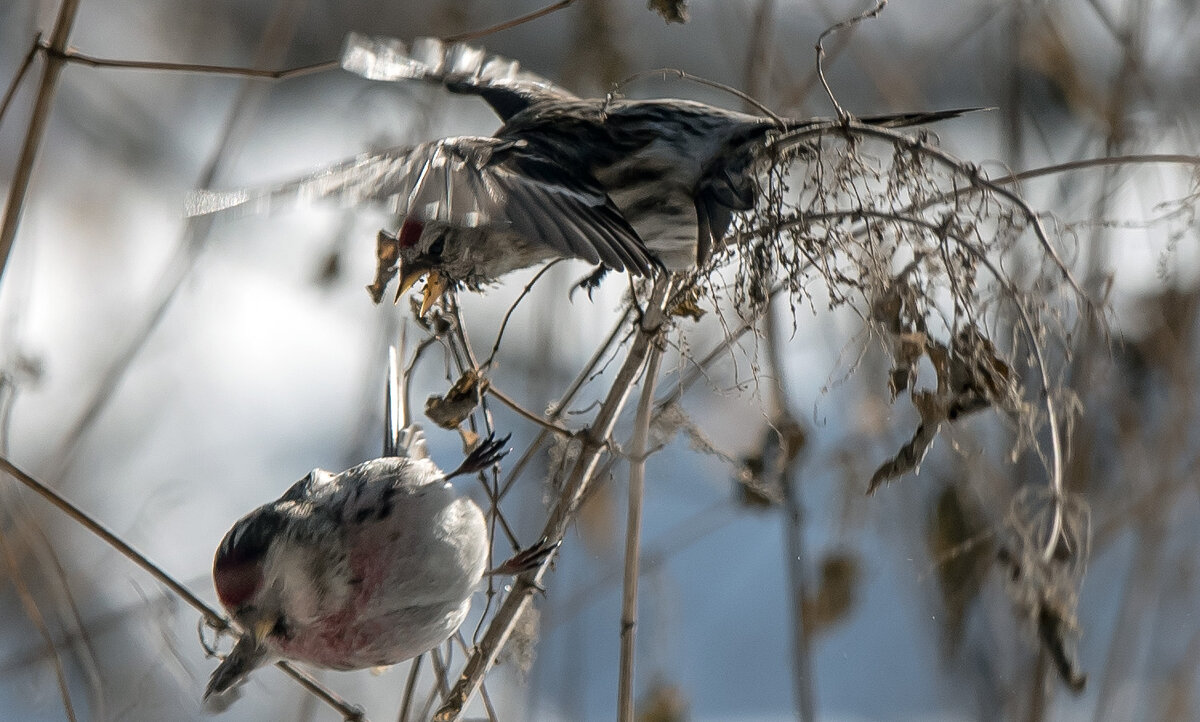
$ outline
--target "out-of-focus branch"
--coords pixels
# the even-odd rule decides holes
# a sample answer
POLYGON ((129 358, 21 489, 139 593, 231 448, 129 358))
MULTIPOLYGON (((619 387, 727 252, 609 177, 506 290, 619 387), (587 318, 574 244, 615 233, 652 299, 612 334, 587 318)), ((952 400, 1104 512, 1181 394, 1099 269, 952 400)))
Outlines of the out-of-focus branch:
POLYGON ((780 437, 779 466, 767 473, 778 473, 784 500, 784 526, 786 561, 792 604, 792 670, 796 719, 808 722, 816 719, 816 709, 811 651, 811 631, 814 626, 807 616, 809 594, 806 576, 807 555, 804 542, 803 515, 797 465, 799 446, 803 437, 787 396, 778 319, 776 315, 776 303, 771 302, 764 313, 765 345, 770 368, 771 422, 780 437))
MULTIPOLYGON (((591 426, 579 434, 580 444, 579 455, 565 484, 550 513, 542 535, 551 544, 561 542, 574 519, 603 453, 608 446, 615 423, 650 352, 666 320, 665 309, 671 286, 671 280, 664 275, 656 280, 628 353, 591 426)), ((551 553, 539 567, 516 577, 510 591, 467 662, 462 674, 434 718, 440 722, 460 719, 467 704, 476 692, 530 601, 553 558, 551 553)))
POLYGON ((538 10, 519 17, 480 30, 457 34, 442 39, 448 43, 459 42, 478 39, 535 20, 563 9, 573 4, 575 0, 560 0, 560 1, 546 6, 538 10))
POLYGON ((41 44, 46 56, 60 63, 75 63, 94 68, 148 70, 176 72, 187 72, 214 75, 228 75, 249 78, 279 80, 297 77, 340 68, 340 61, 336 60, 325 61, 297 67, 277 70, 262 69, 247 67, 152 61, 145 61, 103 58, 84 54, 71 49, 58 49, 46 44, 41 44))
MULTIPOLYGON (((48 121, 56 87, 64 62, 61 58, 47 57, 30 120, 9 192, 4 214, 3 224, 0 228, 0 279, 2 279, 15 237, 35 162, 48 121)), ((78 8, 79 0, 63 0, 48 46, 60 51, 65 48, 78 8)))
POLYGON ((40 34, 35 39, 22 63, 13 78, 0 103, 0 124, 2 124, 4 117, 11 102, 14 97, 39 50, 40 34))

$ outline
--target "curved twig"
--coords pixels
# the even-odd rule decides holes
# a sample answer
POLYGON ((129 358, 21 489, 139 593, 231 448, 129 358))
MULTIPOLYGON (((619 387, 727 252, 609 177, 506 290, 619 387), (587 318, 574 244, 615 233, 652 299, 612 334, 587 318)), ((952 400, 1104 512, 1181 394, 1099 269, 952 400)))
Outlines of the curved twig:
POLYGON ((562 258, 556 258, 540 269, 526 285, 507 310, 501 323, 489 356, 481 366, 485 368, 490 367, 499 349, 502 338, 512 314, 520 303, 531 291, 534 285, 554 266, 566 259, 562 258))
POLYGON ((817 74, 826 93, 834 107, 840 121, 844 122, 850 117, 838 101, 833 92, 824 72, 823 61, 825 54, 823 43, 826 37, 836 32, 852 27, 861 22, 878 16, 887 4, 888 0, 879 0, 875 6, 859 15, 848 19, 831 26, 821 33, 815 45, 816 55, 817 74))
POLYGON ((665 80, 668 75, 674 75, 677 79, 685 80, 726 92, 738 98, 771 119, 777 124, 784 127, 786 120, 777 114, 760 101, 743 91, 732 86, 689 73, 680 69, 663 67, 656 69, 637 72, 613 84, 612 88, 606 97, 606 102, 610 102, 619 95, 622 88, 642 78, 660 76, 665 80))

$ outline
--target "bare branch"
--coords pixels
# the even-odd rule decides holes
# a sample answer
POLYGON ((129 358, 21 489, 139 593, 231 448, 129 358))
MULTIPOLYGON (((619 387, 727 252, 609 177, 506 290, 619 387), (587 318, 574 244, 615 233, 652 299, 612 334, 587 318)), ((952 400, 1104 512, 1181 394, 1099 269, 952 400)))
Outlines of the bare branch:
POLYGON ((639 562, 646 459, 654 395, 663 349, 657 344, 653 344, 650 349, 637 410, 630 450, 628 503, 620 636, 619 688, 618 693, 618 719, 624 722, 632 722, 634 718, 634 678, 636 625, 637 621, 639 562))
MULTIPOLYGON (((0 228, 0 279, 2 279, 10 255, 22 212, 25 198, 39 150, 47 125, 57 84, 64 62, 61 58, 47 57, 31 116, 5 206, 3 224, 0 228)), ((78 8, 79 0, 63 0, 48 46, 60 51, 65 48, 78 8)))

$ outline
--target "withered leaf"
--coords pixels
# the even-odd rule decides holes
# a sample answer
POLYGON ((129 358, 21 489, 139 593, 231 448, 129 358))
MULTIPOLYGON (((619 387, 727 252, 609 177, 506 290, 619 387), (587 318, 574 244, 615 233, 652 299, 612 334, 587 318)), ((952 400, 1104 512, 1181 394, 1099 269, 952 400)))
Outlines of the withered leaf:
POLYGON ((637 703, 637 722, 683 722, 689 719, 687 698, 680 686, 660 678, 652 681, 650 687, 637 703))
POLYGON ((688 12, 686 0, 648 0, 647 8, 659 14, 667 23, 685 23, 688 19, 688 12))
POLYGON ((804 600, 804 622, 806 632, 810 634, 825 631, 835 624, 845 619, 854 605, 856 597, 856 588, 859 577, 859 563, 852 554, 841 552, 834 552, 822 559, 819 585, 814 594, 804 600))
POLYGON ((375 305, 380 303, 387 285, 398 274, 399 242, 397 237, 388 234, 383 230, 379 230, 377 237, 376 255, 377 259, 376 274, 373 283, 366 287, 375 305))
POLYGON ((670 309, 669 314, 674 317, 687 317, 699 322, 706 312, 700 307, 695 298, 688 297, 670 309))
POLYGON ((883 464, 872 475, 867 492, 871 496, 880 485, 916 469, 924 458, 933 442, 945 418, 944 406, 939 403, 936 394, 926 391, 912 393, 913 402, 921 413, 922 421, 911 439, 898 451, 894 457, 883 464))
POLYGON ((1080 694, 1086 686, 1086 675, 1081 672, 1069 638, 1073 633, 1073 625, 1057 610, 1044 602, 1040 607, 1037 620, 1039 636, 1045 649, 1050 656, 1057 670, 1064 682, 1073 693, 1080 694))
POLYGON ((488 379, 474 369, 468 369, 453 385, 445 396, 432 395, 426 400, 425 413, 428 418, 440 427, 453 430, 467 418, 477 406, 480 398, 490 385, 488 379))
POLYGON ((786 477, 791 471, 792 466, 807 442, 807 433, 799 423, 787 416, 781 416, 773 421, 772 425, 764 429, 761 443, 758 450, 741 458, 735 478, 737 485, 738 500, 744 505, 756 508, 764 508, 781 505, 784 498, 784 486, 788 481, 786 477))

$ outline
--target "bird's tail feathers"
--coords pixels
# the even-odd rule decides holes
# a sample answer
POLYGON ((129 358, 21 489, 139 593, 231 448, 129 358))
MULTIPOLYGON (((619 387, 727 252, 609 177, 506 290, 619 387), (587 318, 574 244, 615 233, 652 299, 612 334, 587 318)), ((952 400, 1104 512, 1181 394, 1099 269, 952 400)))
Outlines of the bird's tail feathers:
MULTIPOLYGON (((853 120, 864 124, 887 128, 904 128, 928 124, 958 117, 975 112, 995 110, 989 107, 971 107, 932 111, 919 111, 858 117, 852 116, 853 120)), ((806 129, 822 123, 837 122, 833 119, 817 118, 798 118, 785 121, 785 130, 789 131, 806 129)))
POLYGON ((995 110, 995 108, 987 107, 972 107, 933 111, 923 111, 862 117, 857 119, 863 123, 888 128, 902 128, 923 125, 959 117, 966 114, 983 111, 995 110))

